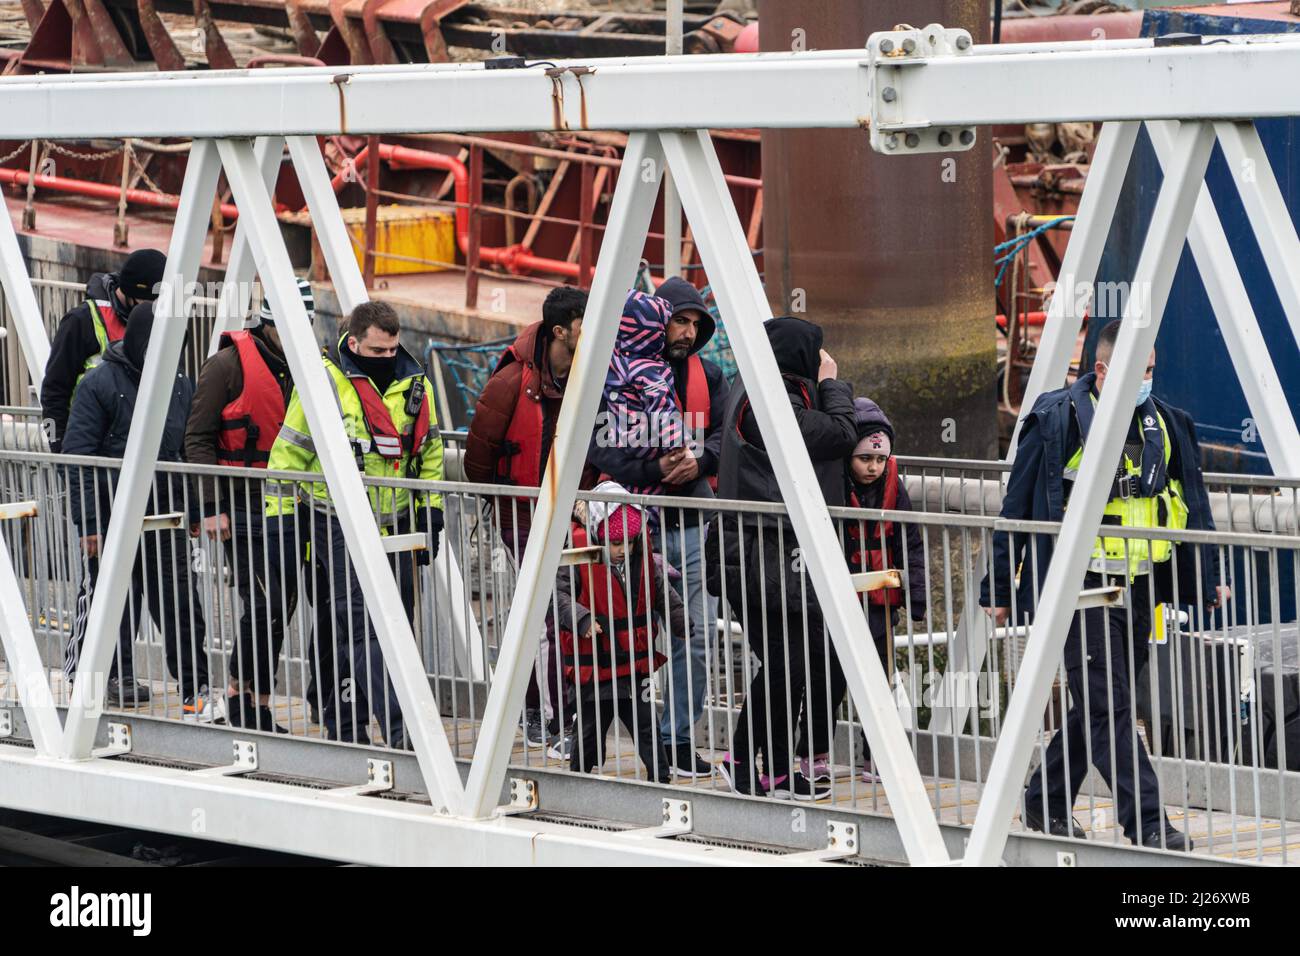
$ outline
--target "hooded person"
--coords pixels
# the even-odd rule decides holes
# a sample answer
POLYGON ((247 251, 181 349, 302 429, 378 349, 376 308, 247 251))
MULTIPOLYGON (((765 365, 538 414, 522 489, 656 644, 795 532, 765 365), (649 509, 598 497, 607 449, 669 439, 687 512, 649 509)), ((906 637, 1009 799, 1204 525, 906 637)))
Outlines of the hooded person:
MULTIPOLYGON (((268 537, 263 505, 264 484, 256 478, 219 477, 218 466, 265 469, 293 392, 293 381, 270 299, 264 294, 260 308, 249 316, 243 329, 221 334, 217 350, 203 363, 185 432, 186 461, 212 467, 210 475, 199 478, 195 520, 207 537, 221 541, 242 608, 229 662, 228 718, 231 725, 271 731, 278 730, 270 711, 276 661, 297 602, 297 573, 283 573, 300 565, 304 556, 292 557, 292 552, 306 550, 306 536, 289 524, 268 537)), ((310 324, 315 322, 314 296, 309 281, 299 278, 296 286, 310 324)), ((308 655, 314 679, 319 667, 333 663, 328 647, 323 653, 308 655)), ((319 711, 314 681, 306 696, 318 719, 319 711)))
MULTIPOLYGON (((927 603, 925 550, 920 527, 914 524, 900 525, 893 518, 864 517, 845 520, 842 527, 846 561, 852 573, 893 569, 903 571, 907 589, 879 589, 863 595, 868 625, 886 673, 890 673, 891 632, 897 625, 899 607, 907 607, 913 621, 924 621, 927 603)), ((910 511, 914 510, 894 457, 895 433, 891 422, 876 402, 860 396, 854 400, 857 443, 844 464, 849 507, 888 511, 910 511)), ((802 773, 815 780, 831 780, 831 754, 815 745, 812 735, 803 736, 796 748, 802 773)), ((831 648, 829 708, 811 722, 814 728, 826 727, 844 697, 847 684, 837 653, 831 648)), ((877 781, 865 740, 859 744, 865 782, 877 781)))
MULTIPOLYGON (((716 323, 698 289, 680 277, 670 277, 659 286, 654 297, 668 305, 661 354, 671 372, 673 400, 683 419, 684 440, 679 447, 660 448, 647 457, 612 442, 594 442, 588 458, 604 473, 632 487, 649 492, 658 482, 664 494, 681 497, 713 499, 722 437, 722 423, 730 387, 720 367, 699 354, 716 333, 716 323)), ((697 753, 694 744, 694 728, 704 714, 708 679, 708 641, 717 620, 716 599, 704 588, 700 522, 708 517, 689 507, 659 510, 662 550, 668 562, 682 573, 681 589, 686 598, 693 631, 691 642, 671 642, 671 661, 660 728, 676 775, 691 778, 710 775, 714 768, 697 753)))
POLYGON ((123 339, 133 309, 139 304, 153 302, 157 297, 165 266, 165 255, 154 248, 133 252, 116 273, 95 273, 87 283, 85 300, 62 317, 53 338, 41 389, 42 417, 48 424, 51 450, 60 451, 64 439, 74 395, 87 372, 101 362, 109 346, 123 339))
MULTIPOLYGON (((182 530, 160 530, 150 535, 149 547, 137 550, 128 599, 119 630, 118 654, 110 668, 107 707, 133 706, 150 698, 150 689, 131 676, 132 648, 141 615, 148 613, 163 635, 168 671, 180 685, 184 718, 210 722, 223 716, 222 700, 209 695, 203 606, 188 570, 189 546, 182 530)), ((141 377, 150 345, 154 319, 152 302, 143 302, 132 309, 122 338, 108 346, 102 362, 87 373, 74 399, 63 444, 64 455, 123 458, 134 420, 141 377)), ((69 678, 76 675, 93 590, 99 574, 101 542, 111 520, 111 505, 118 476, 117 468, 76 466, 69 477, 69 509, 82 541, 83 567, 72 632, 66 648, 64 670, 69 678)), ((158 455, 161 462, 182 461, 185 427, 194 387, 182 372, 173 374, 158 455)), ((153 514, 181 511, 186 504, 183 477, 161 471, 152 485, 146 511, 153 514)))
MULTIPOLYGON (((575 521, 571 528, 571 548, 601 547, 599 554, 588 563, 561 568, 556 580, 555 621, 564 665, 578 688, 570 769, 590 773, 604 762, 604 745, 609 726, 616 715, 635 738, 637 750, 650 778, 665 783, 671 779, 667 756, 660 738, 649 686, 666 657, 654 650, 657 629, 664 626, 673 639, 686 639, 690 630, 685 608, 675 588, 662 586, 667 570, 647 542, 647 514, 638 504, 595 500, 587 505, 586 523, 575 521)), ((627 496, 627 489, 608 480, 595 487, 598 493, 627 496)))
MULTIPOLYGON (((799 545, 788 518, 747 512, 725 514, 710 526, 707 563, 709 591, 725 598, 741 621, 749 646, 762 663, 747 692, 731 749, 720 768, 736 791, 816 800, 830 793, 792 767, 789 742, 801 734, 825 736, 828 728, 808 726, 826 710, 828 644, 820 608, 794 552, 799 545), (765 774, 757 775, 756 756, 763 753, 765 774), (807 633, 806 653, 794 643, 807 633)), ((837 379, 836 363, 822 348, 822 329, 812 322, 792 317, 770 319, 764 325, 797 426, 827 506, 844 506, 846 499, 843 462, 858 442, 851 386, 837 379)), ((733 388, 723 426, 718 493, 720 498, 779 503, 784 499, 744 384, 733 388)), ((753 383, 774 394, 776 383, 753 383)), ((813 753, 822 750, 813 739, 813 753)))

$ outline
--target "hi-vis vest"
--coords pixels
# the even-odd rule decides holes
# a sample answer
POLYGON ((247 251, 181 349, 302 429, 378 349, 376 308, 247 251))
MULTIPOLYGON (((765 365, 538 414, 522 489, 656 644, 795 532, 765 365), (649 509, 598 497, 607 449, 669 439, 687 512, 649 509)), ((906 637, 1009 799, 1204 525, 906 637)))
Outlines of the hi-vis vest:
POLYGON ((98 345, 98 351, 87 358, 82 371, 74 383, 72 395, 75 396, 76 390, 87 372, 102 363, 104 353, 110 344, 121 340, 124 336, 126 326, 118 317, 111 302, 103 300, 87 300, 98 345))
MULTIPOLYGON (((1102 523, 1129 528, 1183 529, 1187 527, 1188 510, 1184 501, 1181 481, 1171 479, 1152 497, 1142 497, 1137 493, 1140 488, 1141 461, 1134 463, 1126 453, 1123 458, 1122 475, 1117 475, 1112 495, 1103 512, 1102 523)), ((1172 554, 1173 542, 1136 537, 1121 538, 1100 537, 1095 542, 1089 565, 1091 572, 1132 577, 1150 572, 1154 564, 1168 562, 1172 554)), ((1063 477, 1068 480, 1076 479, 1083 452, 1080 446, 1066 464, 1063 477)), ((1156 412, 1163 439, 1163 451, 1166 467, 1171 459, 1172 447, 1167 426, 1162 416, 1156 412)))

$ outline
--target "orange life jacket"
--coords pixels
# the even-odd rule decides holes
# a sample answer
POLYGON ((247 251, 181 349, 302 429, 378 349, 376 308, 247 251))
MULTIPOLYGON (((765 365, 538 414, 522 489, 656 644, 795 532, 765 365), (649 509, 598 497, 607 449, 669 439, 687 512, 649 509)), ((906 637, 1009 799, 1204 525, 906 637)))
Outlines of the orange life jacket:
MULTIPOLYGON (((628 571, 637 580, 627 582, 637 594, 634 609, 629 611, 626 591, 620 580, 603 561, 579 566, 575 570, 578 581, 577 601, 591 612, 591 621, 603 630, 594 640, 586 634, 579 635, 560 627, 561 651, 567 674, 585 685, 594 678, 600 681, 653 673, 665 662, 666 657, 653 649, 654 632, 653 622, 657 590, 654 570, 644 567, 649 557, 643 550, 633 552, 628 571), (639 554, 641 567, 636 566, 639 554)), ((588 539, 585 529, 575 525, 572 534, 572 547, 587 547, 588 539)))
MULTIPOLYGON (((848 562, 852 573, 884 570, 890 567, 889 548, 894 530, 894 523, 888 520, 877 523, 851 519, 847 523, 847 536, 849 541, 848 562)), ((897 463, 892 454, 888 459, 883 479, 885 483, 881 505, 881 510, 896 510, 899 484, 897 463)), ((897 606, 903 603, 902 588, 885 588, 868 592, 868 599, 871 603, 886 606, 897 606)), ((851 492, 849 503, 850 507, 862 507, 855 492, 851 492)))
POLYGON ((430 433, 430 397, 425 393, 422 375, 414 376, 407 392, 408 413, 416 416, 410 433, 404 434, 396 427, 383 397, 364 373, 347 375, 360 400, 367 429, 370 434, 374 452, 383 458, 393 460, 395 469, 403 454, 408 454, 407 477, 418 477, 420 452, 430 433), (419 410, 411 408, 418 399, 419 410))
POLYGON ((222 465, 261 468, 267 467, 270 451, 284 421, 286 406, 281 385, 266 363, 252 334, 245 330, 224 333, 221 337, 222 345, 235 344, 242 372, 243 386, 241 393, 221 410, 222 423, 217 442, 217 461, 222 465))

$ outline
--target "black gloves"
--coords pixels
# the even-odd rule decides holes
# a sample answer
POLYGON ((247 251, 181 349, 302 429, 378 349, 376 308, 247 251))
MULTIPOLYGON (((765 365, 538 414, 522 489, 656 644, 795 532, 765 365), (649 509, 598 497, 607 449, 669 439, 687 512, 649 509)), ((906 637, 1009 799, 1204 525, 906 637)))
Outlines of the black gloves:
POLYGON ((416 522, 417 530, 430 536, 426 550, 417 552, 416 563, 420 565, 426 565, 436 559, 439 551, 441 534, 444 528, 444 514, 440 508, 422 507, 417 512, 416 522))

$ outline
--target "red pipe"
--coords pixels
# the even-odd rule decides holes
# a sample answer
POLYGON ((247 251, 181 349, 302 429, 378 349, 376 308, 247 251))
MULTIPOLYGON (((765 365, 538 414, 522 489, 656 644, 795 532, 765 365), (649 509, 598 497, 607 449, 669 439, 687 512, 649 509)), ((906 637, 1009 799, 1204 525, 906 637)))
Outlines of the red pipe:
MULTIPOLYGON (((37 188, 108 200, 118 200, 122 194, 120 188, 112 185, 59 176, 38 175, 34 178, 37 188)), ((137 189, 128 189, 125 194, 129 203, 163 209, 176 210, 179 205, 179 197, 166 194, 159 194, 137 189)), ((27 184, 29 175, 28 171, 0 168, 0 183, 8 183, 23 186, 27 184)), ((221 204, 222 215, 229 221, 238 218, 238 208, 232 204, 221 204)))
MULTIPOLYGON (((1046 312, 1042 311, 1032 311, 1021 315, 1019 322, 1034 327, 1040 327, 1044 325, 1046 317, 1046 312)), ((1007 323, 1007 319, 1005 314, 999 313, 996 317, 997 324, 1005 330, 1007 323)))

